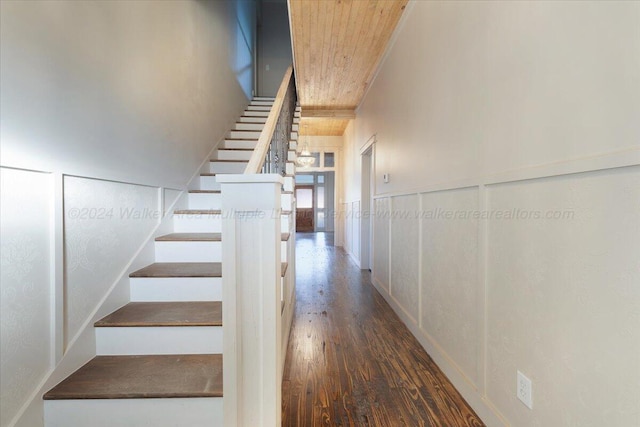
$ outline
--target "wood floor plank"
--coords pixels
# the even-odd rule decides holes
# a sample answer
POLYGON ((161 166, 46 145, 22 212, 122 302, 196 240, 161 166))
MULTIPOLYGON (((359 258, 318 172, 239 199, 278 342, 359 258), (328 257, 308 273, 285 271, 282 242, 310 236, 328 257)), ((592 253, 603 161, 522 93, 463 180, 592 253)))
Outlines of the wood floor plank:
POLYGON ((485 425, 469 406, 370 282, 370 274, 357 269, 343 250, 334 247, 330 234, 297 233, 296 237, 297 265, 297 298, 295 318, 290 337, 283 382, 282 425, 294 427, 311 426, 405 426, 480 427, 485 425))

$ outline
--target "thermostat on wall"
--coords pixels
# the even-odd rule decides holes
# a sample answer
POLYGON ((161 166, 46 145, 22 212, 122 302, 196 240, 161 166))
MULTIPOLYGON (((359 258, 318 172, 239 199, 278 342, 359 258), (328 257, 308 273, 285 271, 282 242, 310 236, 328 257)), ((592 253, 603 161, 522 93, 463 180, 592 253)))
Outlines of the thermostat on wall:
POLYGON ((389 173, 385 173, 384 175, 383 173, 383 179, 384 183, 389 183, 390 179, 390 175, 389 173))

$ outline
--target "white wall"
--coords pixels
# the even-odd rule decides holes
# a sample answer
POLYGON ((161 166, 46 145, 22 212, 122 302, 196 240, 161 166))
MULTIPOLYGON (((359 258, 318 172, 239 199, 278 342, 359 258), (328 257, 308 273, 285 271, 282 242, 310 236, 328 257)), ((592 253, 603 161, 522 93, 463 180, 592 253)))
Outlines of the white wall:
POLYGON ((343 246, 345 250, 359 266, 360 264, 360 251, 361 221, 360 208, 361 196, 360 191, 361 175, 361 164, 359 152, 359 147, 355 143, 355 121, 351 121, 348 125, 343 135, 344 143, 344 165, 345 171, 342 175, 344 176, 344 198, 342 201, 342 210, 345 220, 343 246))
POLYGON ((2 285, 0 289, 0 340, 2 347, 0 362, 0 376, 2 380, 0 391, 0 425, 6 426, 49 370, 51 362, 50 320, 52 291, 50 281, 51 230, 50 211, 53 185, 49 174, 15 170, 2 168, 0 172, 0 183, 2 200, 0 204, 0 228, 2 232, 0 243, 0 278, 2 285))
POLYGON ((0 201, 1 291, 0 426, 38 427, 42 425, 42 393, 95 354, 92 322, 128 301, 128 273, 153 260, 152 234, 160 232, 161 221, 247 103, 253 87, 251 33, 256 12, 252 1, 229 2, 173 1, 152 2, 2 1, 1 6, 1 91, 0 201))
MULTIPOLYGON (((412 1, 377 77, 360 108, 354 125, 345 132, 346 198, 356 210, 360 197, 360 148, 375 134, 376 211, 373 248, 375 284, 472 406, 490 426, 627 426, 640 424, 640 324, 636 307, 640 306, 640 271, 636 267, 640 246, 640 4, 629 2, 426 2, 412 1), (533 410, 516 400, 516 369, 521 371, 533 381, 533 410), (382 173, 390 173, 390 183, 383 183, 382 173)), ((358 245, 357 233, 346 231, 347 245, 358 245)), ((347 230, 359 226, 345 221, 347 230)))
POLYGON ((258 91, 259 96, 275 96, 282 82, 283 75, 292 62, 291 42, 287 2, 283 0, 260 0, 260 15, 258 31, 258 91))
POLYGON ((175 1, 143 2, 12 1, 2 3, 1 39, 3 59, 1 63, 2 165, 39 170, 61 170, 71 174, 179 188, 187 182, 204 157, 248 102, 238 78, 246 85, 241 62, 250 63, 251 56, 240 32, 234 2, 175 1))
POLYGON ((65 220, 64 228, 66 285, 65 290, 65 341, 68 346, 82 329, 84 323, 122 273, 122 269, 132 258, 157 225, 162 217, 159 207, 159 194, 157 188, 66 176, 64 180, 64 198, 65 220))

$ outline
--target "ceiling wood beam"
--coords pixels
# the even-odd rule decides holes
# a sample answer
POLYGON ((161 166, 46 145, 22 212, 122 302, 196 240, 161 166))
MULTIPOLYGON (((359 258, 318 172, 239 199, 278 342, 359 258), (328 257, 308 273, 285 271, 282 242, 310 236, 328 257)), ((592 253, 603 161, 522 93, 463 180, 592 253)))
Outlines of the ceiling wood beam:
POLYGON ((301 110, 301 118, 306 119, 324 119, 328 118, 335 119, 343 119, 347 120, 351 119, 355 119, 356 115, 354 109, 331 109, 333 110, 325 109, 305 109, 304 106, 301 110))

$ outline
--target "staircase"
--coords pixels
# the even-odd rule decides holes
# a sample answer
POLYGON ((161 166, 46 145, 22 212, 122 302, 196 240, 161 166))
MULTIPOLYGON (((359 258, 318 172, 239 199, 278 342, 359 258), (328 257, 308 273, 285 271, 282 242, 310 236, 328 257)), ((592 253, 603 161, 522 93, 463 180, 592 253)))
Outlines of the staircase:
MULTIPOLYGON (((223 426, 223 403, 222 245, 221 192, 216 177, 222 174, 243 174, 273 104, 273 98, 255 98, 235 125, 210 161, 208 171, 200 176, 198 188, 188 192, 188 209, 173 211, 173 233, 155 238, 155 263, 130 274, 130 302, 94 324, 97 356, 91 360, 44 395, 46 427, 130 427, 223 426)), ((297 108, 282 195, 281 240, 282 305, 285 303, 285 277, 288 270, 294 227, 293 206, 295 143, 300 112, 297 108)))

